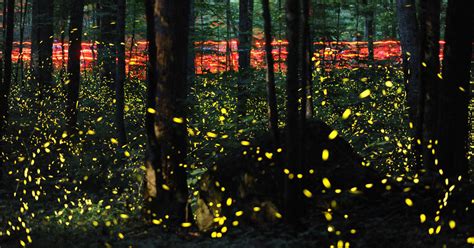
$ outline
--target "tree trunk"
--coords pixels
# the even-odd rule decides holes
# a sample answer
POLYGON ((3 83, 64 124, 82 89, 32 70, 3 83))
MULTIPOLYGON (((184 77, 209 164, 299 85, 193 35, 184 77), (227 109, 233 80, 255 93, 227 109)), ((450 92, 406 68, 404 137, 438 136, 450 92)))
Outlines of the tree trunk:
POLYGON ((239 66, 238 93, 238 97, 237 110, 240 115, 245 115, 247 97, 246 88, 248 86, 250 74, 250 61, 252 42, 252 24, 253 4, 253 0, 239 0, 239 35, 238 52, 239 56, 238 60, 239 66))
POLYGON ((116 70, 116 63, 115 50, 114 46, 116 37, 116 13, 117 13, 115 0, 100 0, 99 19, 98 59, 98 60, 101 71, 100 75, 103 80, 109 83, 113 83, 116 70))
POLYGON ((231 5, 230 0, 226 0, 226 67, 230 68, 228 70, 232 72, 233 70, 232 56, 231 43, 230 37, 231 27, 231 5))
POLYGON ((439 93, 440 81, 438 75, 440 71, 439 51, 440 29, 440 0, 420 0, 420 7, 421 41, 421 59, 422 63, 421 70, 421 82, 423 95, 419 95, 424 98, 423 109, 423 119, 422 123, 423 133, 422 141, 423 141, 422 147, 423 163, 425 168, 434 168, 435 154, 435 149, 437 137, 437 122, 438 118, 437 114, 439 101, 439 93))
POLYGON ((27 1, 23 2, 23 0, 20 0, 20 7, 19 34, 19 46, 18 65, 16 68, 16 70, 14 82, 18 84, 21 81, 23 81, 23 61, 24 31, 25 22, 27 11, 27 1))
MULTIPOLYGON (((6 18, 7 6, 4 2, 3 6, 2 15, 2 26, 1 31, 2 37, 5 37, 6 18)), ((0 56, 0 85, 3 85, 3 76, 4 56, 0 56)), ((5 45, 5 40, 1 38, 0 39, 0 49, 3 53, 5 45)))
MULTIPOLYGON (((156 210, 153 209, 153 200, 156 196, 157 185, 156 184, 156 170, 160 168, 161 148, 156 138, 154 129, 155 117, 154 113, 151 111, 147 111, 145 118, 145 126, 147 138, 147 147, 145 157, 146 174, 145 181, 145 198, 150 201, 145 203, 145 214, 150 217, 153 217, 152 210, 156 215, 156 210)), ((147 76, 147 88, 146 109, 155 109, 156 103, 156 69, 157 61, 156 52, 155 31, 154 10, 155 0, 145 0, 145 4, 147 28, 148 53, 147 76)))
POLYGON ((279 140, 278 123, 278 112, 276 96, 275 83, 274 65, 272 41, 272 36, 271 13, 269 4, 269 0, 262 0, 263 16, 264 21, 265 43, 266 61, 267 71, 266 75, 267 91, 268 116, 269 118, 269 127, 274 139, 276 145, 279 140))
POLYGON ((125 45, 125 36, 126 14, 126 0, 116 0, 117 12, 117 33, 115 46, 116 50, 117 63, 116 67, 115 88, 115 97, 116 101, 115 108, 115 121, 119 143, 121 147, 127 143, 124 116, 125 99, 124 94, 124 87, 126 76, 125 45))
POLYGON ((365 7, 365 39, 367 40, 368 50, 368 61, 373 63, 374 59, 374 9, 372 3, 367 0, 363 0, 363 3, 365 7))
POLYGON ((4 131, 8 117, 9 105, 8 101, 9 97, 12 78, 12 54, 13 42, 14 28, 15 0, 8 0, 7 5, 6 28, 6 32, 4 48, 3 54, 4 56, 4 66, 3 79, 0 85, 0 135, 4 131))
MULTIPOLYGON (((286 5, 287 36, 288 44, 287 69, 286 88, 286 136, 286 152, 288 169, 294 174, 302 173, 301 162, 301 154, 299 149, 299 144, 301 140, 301 132, 299 123, 298 98, 299 97, 298 90, 299 86, 298 77, 298 70, 301 59, 299 56, 300 52, 300 32, 300 15, 301 11, 299 1, 301 0, 287 0, 286 5)), ((297 221, 303 211, 300 185, 288 179, 285 182, 285 194, 284 198, 286 215, 289 221, 297 221)))
POLYGON ((66 105, 67 105, 66 112, 68 128, 71 132, 75 132, 77 126, 78 112, 77 107, 79 98, 80 78, 80 68, 81 64, 80 62, 82 43, 83 18, 84 16, 84 0, 77 0, 77 2, 71 6, 69 30, 69 41, 68 60, 67 69, 69 80, 67 93, 68 95, 66 105))
POLYGON ((130 77, 132 70, 130 63, 132 60, 133 56, 133 52, 136 44, 135 45, 136 35, 136 15, 137 17, 136 10, 136 4, 134 1, 133 5, 132 16, 132 33, 130 41, 130 47, 129 54, 128 59, 129 57, 128 73, 127 77, 130 78, 130 77))
POLYGON ((397 0, 397 9, 399 28, 400 39, 402 51, 403 65, 405 77, 405 84, 407 95, 407 101, 410 124, 411 132, 414 139, 413 145, 416 158, 417 165, 420 166, 421 145, 422 131, 422 122, 421 124, 423 110, 422 109, 422 99, 420 76, 421 65, 420 60, 420 42, 418 25, 416 11, 415 0, 397 0))
POLYGON ((304 86, 303 91, 305 94, 303 101, 304 101, 304 107, 303 114, 305 119, 313 118, 313 101, 312 99, 313 95, 312 91, 313 87, 312 76, 312 58, 313 54, 312 49, 312 41, 310 29, 310 0, 303 0, 302 11, 303 9, 303 44, 304 48, 303 61, 303 74, 304 86))
POLYGON ((53 70, 52 58, 53 50, 52 52, 54 30, 53 29, 53 1, 49 0, 33 0, 32 35, 32 51, 31 55, 32 59, 32 67, 35 78, 40 88, 49 87, 51 86, 53 80, 52 76, 53 70))
MULTIPOLYGON (((155 79, 155 95, 156 103, 154 107, 156 111, 154 122, 154 138, 159 145, 159 150, 150 151, 155 158, 147 161, 146 178, 146 188, 145 193, 147 213, 156 218, 161 218, 168 213, 170 221, 186 221, 186 212, 188 195, 187 186, 187 179, 185 165, 187 137, 186 120, 187 74, 187 49, 182 49, 188 47, 189 10, 190 5, 189 0, 155 0, 153 19, 147 23, 154 22, 153 38, 156 46, 156 53, 149 55, 157 61, 152 71, 157 73, 155 79)), ((147 1, 148 6, 152 1, 147 1)))
POLYGON ((446 42, 443 65, 443 81, 441 85, 440 93, 439 143, 439 165, 445 171, 447 176, 452 178, 461 175, 466 176, 468 172, 467 147, 468 149, 469 125, 468 119, 470 95, 469 95, 470 67, 472 52, 474 18, 473 13, 473 1, 449 0, 446 18, 446 25, 445 40, 446 42))
POLYGON ((194 85, 196 69, 195 64, 195 38, 194 40, 195 32, 195 23, 196 19, 195 10, 195 0, 190 0, 190 8, 189 29, 189 35, 188 60, 188 66, 187 64, 188 72, 188 81, 190 85, 194 85))

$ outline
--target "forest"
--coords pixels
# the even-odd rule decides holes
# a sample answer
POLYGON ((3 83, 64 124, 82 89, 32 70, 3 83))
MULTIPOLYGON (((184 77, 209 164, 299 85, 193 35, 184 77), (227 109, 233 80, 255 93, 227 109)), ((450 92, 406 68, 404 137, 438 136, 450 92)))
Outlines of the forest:
POLYGON ((1 31, 0 48, 0 247, 323 247, 338 248, 361 247, 474 247, 474 1, 466 0, 0 0, 1 31))

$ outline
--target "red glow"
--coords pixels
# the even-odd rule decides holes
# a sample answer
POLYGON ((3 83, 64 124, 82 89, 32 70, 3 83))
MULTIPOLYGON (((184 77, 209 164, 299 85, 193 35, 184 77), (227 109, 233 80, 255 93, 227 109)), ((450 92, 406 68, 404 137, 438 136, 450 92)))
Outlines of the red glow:
MULTIPOLYGON (((324 64, 327 70, 334 68, 348 68, 365 66, 368 56, 367 42, 316 42, 313 44, 314 54, 313 61, 320 61, 320 65, 324 64)), ((213 41, 195 42, 195 62, 197 74, 216 73, 232 69, 238 71, 238 63, 237 40, 231 40, 229 43, 231 52, 228 61, 226 60, 227 41, 213 41)), ((147 49, 147 43, 143 41, 136 43, 132 53, 128 50, 126 56, 127 71, 141 78, 145 78, 145 69, 147 61, 146 51, 147 49)), ((395 63, 399 63, 401 54, 399 41, 374 41, 374 59, 380 61, 389 61, 395 63)), ((81 58, 81 65, 83 70, 87 70, 95 66, 97 59, 97 44, 84 42, 82 45, 81 58)), ((287 53, 286 49, 287 41, 272 41, 273 49, 273 54, 275 61, 274 69, 277 71, 285 71, 287 53)), ((256 40, 251 53, 251 66, 254 68, 264 68, 265 62, 264 41, 256 40)), ((68 56, 68 43, 64 44, 64 50, 60 43, 54 43, 53 48, 53 61, 56 68, 66 64, 68 56)), ((23 61, 30 61, 31 46, 31 42, 25 42, 22 55, 19 54, 19 43, 14 43, 13 61, 18 62, 22 56, 23 61)), ((440 59, 442 59, 444 42, 441 41, 440 59)))

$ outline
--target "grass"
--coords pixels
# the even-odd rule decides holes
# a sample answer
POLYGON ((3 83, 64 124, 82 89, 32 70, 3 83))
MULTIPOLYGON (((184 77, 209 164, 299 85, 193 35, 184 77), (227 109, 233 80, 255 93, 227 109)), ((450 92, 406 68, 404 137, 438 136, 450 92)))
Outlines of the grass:
MULTIPOLYGON (((455 214, 437 208, 448 190, 447 185, 437 189, 435 197, 414 182, 420 177, 413 169, 402 73, 396 67, 381 67, 374 69, 344 69, 322 75, 320 71, 314 71, 314 94, 315 118, 324 121, 339 133, 364 159, 363 165, 372 168, 389 180, 390 191, 385 184, 383 190, 374 195, 360 195, 345 191, 339 194, 323 191, 317 193, 303 231, 280 224, 273 225, 229 227, 219 242, 210 237, 223 233, 222 226, 194 237, 195 232, 165 233, 160 227, 144 223, 140 214, 142 204, 141 193, 146 140, 144 127, 146 83, 142 80, 130 79, 126 85, 126 105, 125 114, 129 144, 123 148, 114 143, 114 93, 110 85, 89 74, 83 77, 79 107, 79 136, 72 139, 64 129, 65 85, 60 83, 44 90, 43 99, 38 96, 38 87, 27 81, 14 85, 11 97, 11 113, 7 134, 2 141, 2 169, 5 173, 0 193, 0 242, 6 246, 31 245, 38 247, 58 246, 99 247, 105 246, 124 247, 130 245, 141 247, 166 246, 258 247, 262 245, 284 247, 295 245, 312 247, 327 246, 341 247, 349 243, 358 247, 388 246, 437 247, 446 244, 455 247, 467 246, 467 238, 474 235, 467 217, 472 216, 472 203, 461 197, 459 211, 455 214), (428 221, 420 223, 420 213, 428 215, 428 221), (405 203, 407 198, 413 199, 414 206, 410 207, 405 203), (451 220, 455 221, 456 227, 450 228, 451 220), (346 118, 349 108, 351 114, 346 118)), ((191 86, 189 101, 189 181, 191 193, 197 191, 200 178, 210 167, 223 158, 232 159, 243 141, 254 141, 267 131, 264 72, 256 71, 247 89, 249 97, 247 116, 239 117, 236 113, 236 74, 226 74, 199 76, 191 86)), ((284 128, 284 76, 277 74, 277 86, 280 120, 280 127, 284 128)), ((461 196, 468 194, 460 188, 461 196)))

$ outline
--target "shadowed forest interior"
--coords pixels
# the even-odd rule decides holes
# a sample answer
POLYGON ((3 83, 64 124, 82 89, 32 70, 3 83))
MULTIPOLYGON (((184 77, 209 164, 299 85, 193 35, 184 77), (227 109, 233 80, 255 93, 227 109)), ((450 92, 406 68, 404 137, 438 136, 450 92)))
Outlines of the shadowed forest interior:
POLYGON ((474 52, 474 1, 468 0, 0 0, 1 19, 0 62, 0 247, 332 247, 474 247, 474 52))

